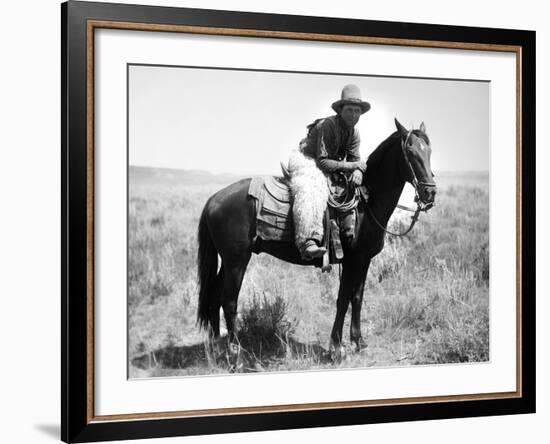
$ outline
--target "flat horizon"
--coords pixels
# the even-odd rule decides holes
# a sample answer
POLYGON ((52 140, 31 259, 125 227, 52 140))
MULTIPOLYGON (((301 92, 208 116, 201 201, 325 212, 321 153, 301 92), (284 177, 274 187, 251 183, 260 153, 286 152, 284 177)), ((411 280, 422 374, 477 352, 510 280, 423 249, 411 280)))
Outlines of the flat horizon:
MULTIPOLYGON (((142 168, 183 172, 192 172, 207 173, 216 176, 237 176, 235 177, 251 175, 267 175, 276 174, 272 171, 268 172, 265 171, 256 173, 245 172, 247 173, 225 172, 215 172, 204 169, 193 168, 187 169, 172 167, 158 166, 142 165, 129 165, 129 168, 142 168)), ((469 170, 436 170, 436 176, 449 175, 480 175, 489 174, 490 170, 487 169, 483 170, 476 170, 473 169, 469 170)), ((280 173, 280 170, 276 171, 280 173)))

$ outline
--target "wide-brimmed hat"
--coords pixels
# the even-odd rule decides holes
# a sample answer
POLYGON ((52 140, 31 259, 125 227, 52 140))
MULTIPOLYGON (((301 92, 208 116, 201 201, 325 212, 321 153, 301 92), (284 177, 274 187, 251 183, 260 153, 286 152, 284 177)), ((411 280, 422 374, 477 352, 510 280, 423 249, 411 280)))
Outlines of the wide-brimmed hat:
POLYGON ((362 100, 360 90, 358 86, 353 84, 350 84, 343 87, 341 95, 341 99, 337 101, 332 104, 332 108, 335 112, 339 113, 342 107, 347 104, 352 105, 360 106, 362 110, 362 114, 366 113, 371 107, 370 103, 362 100))

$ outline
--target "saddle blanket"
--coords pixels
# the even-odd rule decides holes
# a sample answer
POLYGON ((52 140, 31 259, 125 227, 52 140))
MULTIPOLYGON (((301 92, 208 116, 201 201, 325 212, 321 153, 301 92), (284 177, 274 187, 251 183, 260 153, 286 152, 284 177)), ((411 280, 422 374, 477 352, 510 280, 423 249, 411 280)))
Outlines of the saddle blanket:
POLYGON ((292 200, 290 190, 283 177, 264 176, 252 178, 249 188, 248 195, 254 198, 257 203, 257 236, 264 240, 290 242, 294 242, 294 226, 292 218, 292 200))

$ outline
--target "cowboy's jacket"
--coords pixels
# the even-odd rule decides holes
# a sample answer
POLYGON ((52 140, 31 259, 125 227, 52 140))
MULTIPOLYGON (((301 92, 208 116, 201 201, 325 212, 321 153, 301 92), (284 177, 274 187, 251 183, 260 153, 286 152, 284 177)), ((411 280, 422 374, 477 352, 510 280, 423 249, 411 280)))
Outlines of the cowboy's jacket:
POLYGON ((349 128, 338 114, 329 117, 317 120, 308 126, 308 135, 300 143, 300 148, 303 154, 316 160, 318 167, 326 174, 339 171, 342 166, 342 161, 349 162, 355 162, 360 160, 360 155, 359 151, 360 139, 357 128, 349 128))

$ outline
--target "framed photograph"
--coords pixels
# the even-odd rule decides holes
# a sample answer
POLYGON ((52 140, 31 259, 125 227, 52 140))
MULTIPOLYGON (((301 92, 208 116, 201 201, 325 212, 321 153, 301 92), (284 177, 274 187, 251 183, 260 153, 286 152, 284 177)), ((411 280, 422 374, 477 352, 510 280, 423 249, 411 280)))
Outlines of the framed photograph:
POLYGON ((527 413, 535 412, 535 32, 527 31, 68 1, 62 5, 62 438, 66 443, 527 413))

